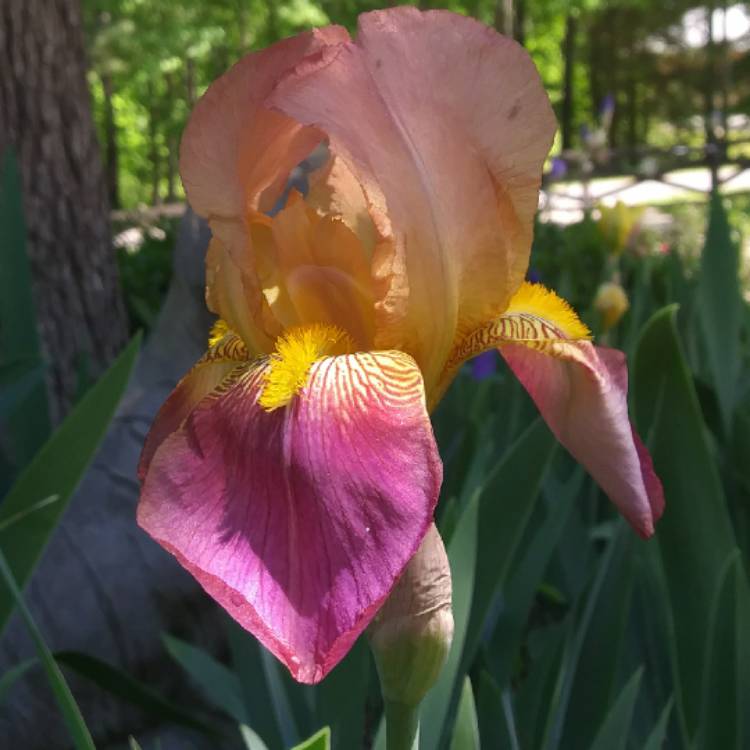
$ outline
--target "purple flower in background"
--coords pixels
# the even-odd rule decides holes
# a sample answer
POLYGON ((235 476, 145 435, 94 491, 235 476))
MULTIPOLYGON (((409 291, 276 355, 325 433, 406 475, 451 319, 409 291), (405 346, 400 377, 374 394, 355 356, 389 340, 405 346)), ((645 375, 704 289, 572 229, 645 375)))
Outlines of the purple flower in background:
POLYGON ((568 170, 567 164, 566 160, 561 157, 554 157, 551 163, 551 167, 549 172, 549 176, 554 179, 558 179, 564 177, 568 170))
POLYGON ((599 111, 600 117, 604 117, 610 115, 614 112, 615 106, 615 101, 614 97, 611 93, 607 93, 603 99, 600 105, 599 111))
POLYGON ((541 273, 537 270, 533 268, 529 268, 527 271, 526 278, 528 282, 533 283, 541 283, 543 279, 541 273))
POLYGON ((498 354, 496 350, 489 350, 475 357, 471 362, 471 375, 474 380, 481 381, 486 379, 491 376, 497 371, 498 359, 498 354))
POLYGON ((600 104, 599 113, 601 126, 605 131, 608 130, 611 124, 615 108, 615 98, 611 93, 607 93, 600 104))

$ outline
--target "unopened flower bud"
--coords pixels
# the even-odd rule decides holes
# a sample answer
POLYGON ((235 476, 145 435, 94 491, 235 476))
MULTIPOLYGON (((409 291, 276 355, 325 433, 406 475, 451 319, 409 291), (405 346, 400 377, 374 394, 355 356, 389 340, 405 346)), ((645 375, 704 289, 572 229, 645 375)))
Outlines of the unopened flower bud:
POLYGON ((594 307, 599 312, 602 317, 603 329, 606 331, 615 326, 629 308, 629 301, 626 292, 620 284, 613 282, 605 282, 599 286, 594 301, 594 307))
POLYGON ((451 601, 451 581, 449 564, 441 537, 433 523, 429 529, 421 545, 368 630, 368 634, 378 669, 383 697, 386 702, 417 707, 427 692, 436 682, 447 657, 453 634, 453 619, 451 601))

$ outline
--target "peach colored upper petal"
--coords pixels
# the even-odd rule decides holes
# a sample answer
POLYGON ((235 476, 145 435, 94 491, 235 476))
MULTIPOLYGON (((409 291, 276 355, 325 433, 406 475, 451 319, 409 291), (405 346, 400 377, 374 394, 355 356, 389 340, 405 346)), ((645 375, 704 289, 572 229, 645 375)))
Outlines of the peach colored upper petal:
POLYGON ((183 136, 180 152, 180 172, 189 202, 195 211, 204 216, 241 217, 248 205, 265 210, 270 209, 286 183, 289 171, 305 158, 322 136, 313 128, 305 127, 279 112, 270 112, 262 106, 265 98, 281 78, 307 55, 315 54, 324 47, 347 41, 349 37, 344 29, 335 26, 298 35, 246 56, 213 83, 195 106, 183 136))
POLYGON ((365 250, 358 238, 340 218, 319 214, 304 202, 299 194, 293 192, 286 206, 272 220, 257 216, 251 230, 259 261, 259 275, 272 313, 282 327, 317 323, 335 325, 347 331, 360 349, 372 348, 374 333, 374 303, 370 269, 365 250))
POLYGON ((346 31, 338 27, 328 27, 281 41, 264 50, 246 56, 210 86, 193 111, 181 142, 180 171, 188 199, 195 211, 208 219, 214 236, 207 258, 207 299, 209 306, 227 320, 254 352, 270 351, 280 328, 269 312, 257 275, 257 259, 248 225, 250 214, 271 209, 284 189, 290 172, 324 137, 319 130, 305 126, 276 111, 271 111, 264 106, 265 98, 282 77, 308 55, 315 55, 322 49, 349 40, 346 31))
POLYGON ((460 333, 501 313, 523 278, 527 265, 542 165, 555 129, 554 116, 532 61, 520 46, 472 19, 441 11, 422 13, 413 8, 403 7, 360 16, 357 42, 326 48, 315 58, 308 58, 278 84, 268 103, 302 123, 326 131, 332 152, 346 161, 362 187, 380 231, 391 231, 392 245, 380 247, 375 259, 377 276, 389 280, 383 298, 378 301, 377 346, 402 348, 414 355, 424 373, 428 392, 438 378, 449 353, 460 333), (379 212, 382 203, 388 217, 379 212))
POLYGON ((306 202, 321 213, 328 213, 340 218, 349 229, 357 235, 369 259, 371 259, 376 245, 380 239, 371 212, 371 207, 359 182, 354 174, 344 161, 338 157, 332 157, 318 170, 310 175, 308 192, 305 198, 306 202))

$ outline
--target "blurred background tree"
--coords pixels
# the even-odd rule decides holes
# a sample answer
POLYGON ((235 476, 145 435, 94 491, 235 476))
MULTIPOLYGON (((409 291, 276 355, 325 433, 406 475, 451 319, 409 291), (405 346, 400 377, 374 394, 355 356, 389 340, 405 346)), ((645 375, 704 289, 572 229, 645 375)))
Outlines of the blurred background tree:
MULTIPOLYGON (((741 4, 715 0, 707 6, 688 0, 654 3, 643 0, 551 0, 544 2, 493 0, 421 1, 420 8, 444 8, 472 15, 502 31, 510 31, 533 55, 558 113, 563 149, 581 146, 581 128, 596 122, 601 104, 609 96, 615 105, 610 135, 610 146, 666 146, 722 138, 731 115, 745 115, 750 94, 750 79, 743 74, 748 65, 747 17, 741 4)), ((132 209, 140 202, 152 205, 181 196, 176 173, 179 134, 194 100, 214 78, 246 52, 310 26, 336 22, 354 30, 357 14, 385 4, 368 0, 225 0, 215 2, 152 0, 83 0, 92 69, 90 76, 96 120, 104 150, 111 203, 132 209)))
POLYGON ((91 375, 97 375, 123 346, 127 332, 125 312, 111 245, 109 210, 86 82, 87 63, 78 0, 8 0, 0 5, 0 154, 9 146, 15 150, 21 166, 24 204, 28 227, 28 249, 34 281, 34 294, 42 342, 49 364, 49 381, 53 414, 64 412, 91 375))

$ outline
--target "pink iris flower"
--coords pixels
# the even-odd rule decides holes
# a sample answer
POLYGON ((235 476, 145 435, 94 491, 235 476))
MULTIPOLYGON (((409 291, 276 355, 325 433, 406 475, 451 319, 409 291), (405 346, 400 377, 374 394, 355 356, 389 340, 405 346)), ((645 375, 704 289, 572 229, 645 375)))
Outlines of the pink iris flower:
POLYGON ((237 621, 255 635, 301 682, 316 683, 336 665, 378 611, 428 530, 439 495, 443 471, 428 416, 465 360, 496 347, 528 390, 555 435, 588 470, 636 530, 647 538, 663 508, 662 490, 647 453, 628 420, 626 363, 623 353, 593 346, 587 329, 564 301, 543 287, 525 282, 542 166, 555 132, 555 118, 534 66, 523 48, 474 20, 447 12, 401 7, 361 16, 356 41, 336 25, 301 34, 249 55, 211 85, 194 110, 182 142, 180 168, 189 203, 210 223, 213 235, 206 258, 208 306, 220 316, 204 356, 181 381, 158 414, 145 444, 139 470, 143 484, 137 522, 178 560, 237 621), (293 192, 273 219, 266 215, 283 193, 290 171, 322 143, 328 144, 328 161, 312 175, 308 195, 293 192))

